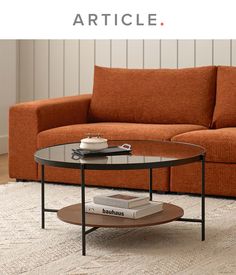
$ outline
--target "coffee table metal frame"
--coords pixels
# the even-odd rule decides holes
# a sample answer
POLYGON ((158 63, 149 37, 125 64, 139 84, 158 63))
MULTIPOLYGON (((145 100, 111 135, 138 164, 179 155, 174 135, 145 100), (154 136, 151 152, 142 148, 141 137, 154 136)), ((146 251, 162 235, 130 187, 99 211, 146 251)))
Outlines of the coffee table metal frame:
POLYGON ((149 198, 152 202, 153 185, 153 181, 152 168, 158 168, 176 166, 187 164, 195 162, 201 162, 201 219, 189 218, 180 218, 176 221, 199 223, 201 223, 201 240, 204 241, 205 239, 205 150, 201 154, 188 158, 163 161, 161 162, 143 163, 111 164, 101 164, 75 163, 56 161, 52 161, 48 159, 42 159, 38 157, 36 151, 35 157, 35 161, 41 165, 41 226, 43 230, 45 227, 45 212, 57 212, 60 210, 54 209, 45 208, 45 165, 48 166, 61 167, 65 168, 80 169, 81 175, 81 189, 82 227, 82 255, 86 256, 86 235, 94 231, 100 227, 93 227, 87 230, 86 229, 85 199, 85 188, 86 184, 85 179, 85 170, 130 170, 145 169, 149 169, 149 198))

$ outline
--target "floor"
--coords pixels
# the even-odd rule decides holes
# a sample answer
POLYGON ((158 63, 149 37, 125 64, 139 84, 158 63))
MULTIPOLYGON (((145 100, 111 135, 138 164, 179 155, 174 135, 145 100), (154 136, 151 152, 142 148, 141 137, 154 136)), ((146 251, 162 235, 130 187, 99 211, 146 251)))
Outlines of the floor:
POLYGON ((13 179, 9 178, 8 169, 8 155, 6 154, 2 154, 4 155, 0 155, 0 184, 2 184, 6 183, 10 181, 15 181, 15 179, 13 179))
MULTIPOLYGON (((207 198, 206 207, 206 239, 203 243, 200 238, 200 225, 196 223, 174 222, 161 225, 138 228, 100 228, 87 236, 87 257, 81 256, 81 227, 60 221, 55 213, 46 213, 46 229, 42 230, 40 226, 40 185, 33 182, 20 182, 10 184, 0 185, 0 275, 16 274, 33 275, 73 274, 100 275, 132 275, 136 274, 163 275, 173 274, 180 275, 223 275, 236 274, 236 240, 235 236, 236 218, 236 203, 235 199, 207 198)), ((59 209, 65 206, 78 203, 80 199, 80 186, 46 184, 46 201, 48 206, 59 209)), ((153 201, 163 201, 178 205, 184 209, 186 218, 199 218, 200 198, 196 196, 161 194, 153 193, 153 201)), ((96 195, 103 193, 114 193, 118 191, 99 188, 86 188, 86 199, 91 200, 96 195)), ((129 191, 119 190, 122 194, 147 196, 146 192, 129 191)))

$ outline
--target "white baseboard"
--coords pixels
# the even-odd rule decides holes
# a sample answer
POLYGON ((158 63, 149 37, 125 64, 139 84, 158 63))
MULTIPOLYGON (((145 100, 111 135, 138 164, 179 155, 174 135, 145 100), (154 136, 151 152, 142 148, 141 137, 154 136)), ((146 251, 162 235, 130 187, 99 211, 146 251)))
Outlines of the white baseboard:
POLYGON ((8 153, 8 136, 6 135, 4 136, 0 136, 0 154, 3 154, 8 153))

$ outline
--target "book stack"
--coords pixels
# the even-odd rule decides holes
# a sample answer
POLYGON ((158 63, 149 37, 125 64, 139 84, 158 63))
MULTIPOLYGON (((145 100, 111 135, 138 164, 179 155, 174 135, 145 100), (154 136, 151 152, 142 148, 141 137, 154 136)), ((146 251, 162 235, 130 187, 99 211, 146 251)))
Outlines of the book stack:
POLYGON ((93 202, 89 202, 85 204, 85 211, 88 213, 98 214, 125 218, 136 219, 142 218, 146 216, 154 214, 163 210, 163 202, 151 202, 148 197, 134 196, 127 195, 123 194, 113 194, 111 195, 98 195, 93 198, 93 202))

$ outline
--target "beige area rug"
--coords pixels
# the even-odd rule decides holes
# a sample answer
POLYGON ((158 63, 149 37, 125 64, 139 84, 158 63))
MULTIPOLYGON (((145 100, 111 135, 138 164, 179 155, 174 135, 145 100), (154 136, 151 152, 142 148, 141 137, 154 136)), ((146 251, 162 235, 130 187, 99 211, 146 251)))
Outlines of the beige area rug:
MULTIPOLYGON (((206 225, 206 242, 200 242, 200 225, 192 223, 174 222, 165 225, 142 228, 126 229, 99 229, 87 236, 87 256, 81 256, 81 227, 64 223, 58 220, 55 213, 46 213, 46 230, 40 229, 40 183, 12 183, 0 186, 0 274, 48 274, 52 275, 57 274, 137 274, 236 274, 236 200, 207 198, 206 203, 207 220, 206 225)), ((46 184, 46 195, 47 207, 55 207, 59 208, 67 205, 76 203, 80 201, 80 187, 72 186, 50 185, 46 184)), ((199 197, 180 195, 154 195, 154 199, 173 203, 183 207, 185 211, 185 216, 199 218, 200 202, 199 197)), ((96 194, 110 192, 110 190, 94 188, 86 188, 86 198, 90 199, 96 194)))

